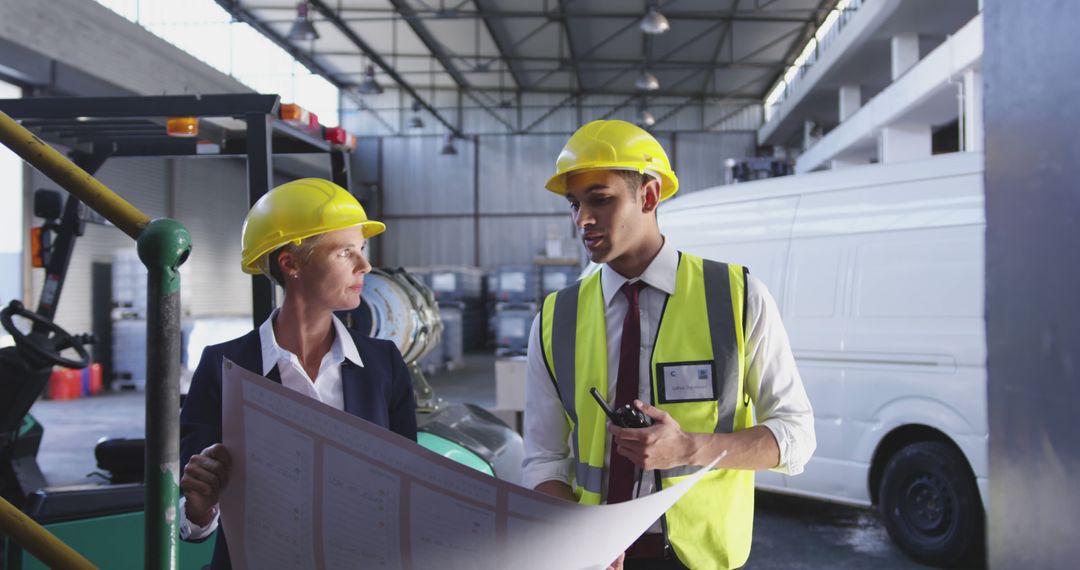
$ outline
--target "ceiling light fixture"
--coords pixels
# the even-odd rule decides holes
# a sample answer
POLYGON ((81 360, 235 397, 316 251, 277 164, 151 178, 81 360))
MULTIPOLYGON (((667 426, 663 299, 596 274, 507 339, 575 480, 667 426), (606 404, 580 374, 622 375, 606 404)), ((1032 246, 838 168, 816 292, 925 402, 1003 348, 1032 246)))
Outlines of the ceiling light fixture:
POLYGON ((646 69, 642 69, 640 74, 635 81, 635 87, 640 90, 645 91, 656 91, 661 87, 656 76, 651 73, 646 69))
POLYGON ((639 25, 641 30, 646 34, 653 35, 658 35, 667 32, 670 28, 670 24, 667 18, 659 12, 655 4, 650 3, 647 12, 642 19, 639 25))
POLYGON ((377 95, 383 93, 383 88, 378 83, 375 78, 375 70, 373 65, 369 64, 366 68, 364 73, 363 80, 357 88, 357 91, 361 94, 369 95, 373 94, 377 95))
POLYGON ((441 155, 457 155, 458 153, 453 142, 455 136, 451 133, 447 133, 445 140, 444 146, 440 152, 441 155))
POLYGON ((309 6, 307 2, 301 2, 296 6, 297 14, 297 18, 293 23, 287 35, 288 39, 296 41, 305 41, 318 39, 320 37, 310 18, 309 11, 309 6))
POLYGON ((418 100, 414 100, 412 104, 412 111, 414 115, 409 122, 409 129, 416 130, 423 129, 425 125, 422 119, 418 114, 422 108, 421 104, 418 100))
POLYGON ((638 120, 638 124, 643 127, 650 127, 656 123, 655 116, 651 112, 644 108, 642 108, 640 112, 638 120))

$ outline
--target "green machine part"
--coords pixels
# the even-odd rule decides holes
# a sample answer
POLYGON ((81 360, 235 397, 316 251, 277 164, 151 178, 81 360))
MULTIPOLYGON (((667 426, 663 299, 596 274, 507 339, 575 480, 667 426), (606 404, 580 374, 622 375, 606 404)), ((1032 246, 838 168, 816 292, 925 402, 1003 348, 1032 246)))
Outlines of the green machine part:
MULTIPOLYGON (((144 563, 144 514, 142 511, 48 524, 44 527, 100 568, 131 569, 143 568, 144 563)), ((179 542, 179 570, 199 570, 210 562, 215 541, 213 537, 200 543, 179 542)), ((47 570, 46 566, 31 555, 23 551, 22 566, 24 570, 47 570)))
POLYGON ((494 476, 494 471, 489 464, 474 453, 466 448, 445 438, 426 432, 418 432, 417 437, 418 444, 429 450, 490 476, 494 476))

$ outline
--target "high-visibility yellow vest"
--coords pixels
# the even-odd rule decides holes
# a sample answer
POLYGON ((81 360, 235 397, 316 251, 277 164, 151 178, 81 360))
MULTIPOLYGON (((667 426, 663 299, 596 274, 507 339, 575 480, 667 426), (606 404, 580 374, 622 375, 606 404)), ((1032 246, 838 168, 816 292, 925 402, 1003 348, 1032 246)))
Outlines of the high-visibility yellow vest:
MULTIPOLYGON (((745 390, 745 316, 746 273, 740 265, 718 263, 680 252, 675 291, 665 302, 651 359, 651 402, 677 420, 684 431, 728 433, 752 427, 752 407, 745 390)), ((581 504, 600 504, 610 437, 606 430, 606 417, 588 392, 594 386, 607 399, 608 373, 605 307, 599 272, 546 298, 541 312, 541 331, 545 362, 560 396, 573 435, 571 439, 575 461, 573 489, 581 504)), ((665 514, 663 528, 679 561, 694 569, 733 569, 745 564, 751 547, 754 500, 754 471, 716 469, 706 475, 665 514)), ((657 482, 660 488, 673 485, 697 469, 694 465, 658 471, 657 482)))

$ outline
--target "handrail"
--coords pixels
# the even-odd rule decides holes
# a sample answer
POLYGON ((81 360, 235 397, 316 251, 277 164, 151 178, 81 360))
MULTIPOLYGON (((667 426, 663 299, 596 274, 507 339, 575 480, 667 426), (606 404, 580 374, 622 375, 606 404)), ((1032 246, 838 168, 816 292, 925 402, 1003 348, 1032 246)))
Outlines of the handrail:
POLYGON ((145 490, 145 568, 177 569, 178 551, 179 448, 180 302, 180 277, 178 268, 187 258, 191 249, 190 233, 179 222, 166 218, 152 219, 0 110, 0 142, 137 241, 139 257, 148 269, 147 294, 147 348, 145 490))
POLYGON ((6 500, 0 497, 0 531, 12 539, 50 568, 64 570, 85 570, 98 568, 85 558, 6 500))
POLYGON ((769 92, 770 94, 782 84, 783 88, 779 91, 774 99, 765 101, 764 109, 765 121, 769 120, 780 106, 791 96, 797 86, 821 56, 833 43, 852 18, 854 14, 867 0, 850 0, 834 10, 835 15, 826 16, 826 23, 830 17, 835 19, 829 26, 828 30, 822 33, 823 25, 817 29, 804 47, 804 51, 800 53, 793 65, 787 68, 781 77, 769 92), (808 49, 812 44, 812 52, 808 49))

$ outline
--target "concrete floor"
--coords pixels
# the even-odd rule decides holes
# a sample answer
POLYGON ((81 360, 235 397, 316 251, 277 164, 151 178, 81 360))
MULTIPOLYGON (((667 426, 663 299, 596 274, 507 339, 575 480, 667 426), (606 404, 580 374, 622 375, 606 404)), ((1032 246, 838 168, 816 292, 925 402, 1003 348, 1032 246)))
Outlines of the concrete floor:
MULTIPOLYGON (((892 544, 874 511, 767 493, 758 492, 752 554, 746 568, 786 570, 828 568, 836 570, 894 570, 928 568, 911 561, 892 544)), ((30 412, 46 427, 39 462, 48 481, 54 485, 88 481, 86 476, 96 470, 92 450, 94 445, 102 436, 125 437, 141 437, 144 427, 144 401, 142 393, 121 392, 75 401, 39 401, 30 412)), ((449 402, 470 402, 489 408, 494 407, 494 357, 489 354, 467 354, 464 369, 431 375, 429 380, 438 396, 449 402)))

